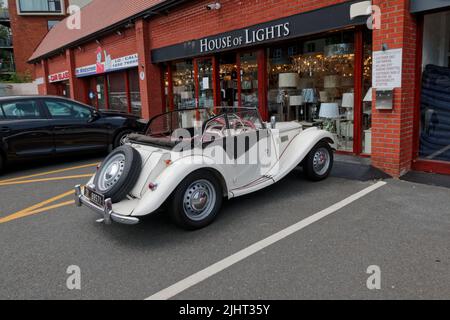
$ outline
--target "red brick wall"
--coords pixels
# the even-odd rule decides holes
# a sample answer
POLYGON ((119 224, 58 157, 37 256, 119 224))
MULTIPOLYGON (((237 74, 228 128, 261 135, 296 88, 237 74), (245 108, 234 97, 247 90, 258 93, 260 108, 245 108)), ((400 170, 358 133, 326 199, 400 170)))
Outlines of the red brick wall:
POLYGON ((49 63, 48 67, 49 75, 65 71, 69 70, 66 61, 66 57, 65 53, 64 53, 57 56, 55 56, 50 59, 49 58, 49 63))
POLYGON ((60 16, 54 15, 50 16, 40 15, 35 16, 23 15, 18 15, 16 0, 8 0, 11 23, 11 28, 13 36, 14 55, 17 73, 22 74, 30 73, 34 77, 34 70, 33 65, 28 64, 27 62, 48 31, 48 20, 61 20, 65 17, 61 15, 60 16))
POLYGON ((381 50, 384 42, 390 49, 403 48, 403 65, 402 88, 395 89, 394 98, 394 107, 392 111, 378 111, 374 108, 373 112, 372 143, 372 164, 397 178, 410 170, 413 156, 413 139, 415 100, 416 70, 415 66, 417 46, 416 40, 417 32, 416 19, 409 13, 409 0, 374 0, 373 3, 381 8, 381 30, 374 30, 373 37, 373 51, 381 50))
POLYGON ((206 5, 214 1, 210 0, 195 1, 190 4, 182 6, 176 10, 167 15, 152 19, 149 25, 152 48, 157 48, 162 47, 192 39, 199 38, 233 30, 276 19, 328 6, 339 3, 346 2, 346 0, 233 0, 221 0, 222 9, 218 10, 209 11, 205 9, 206 5))
POLYGON ((99 39, 99 44, 94 41, 88 43, 80 47, 82 49, 74 48, 75 63, 76 67, 80 67, 88 65, 95 64, 96 60, 96 51, 99 46, 109 54, 110 54, 112 59, 137 53, 136 37, 134 28, 128 28, 119 35, 115 33, 99 39))

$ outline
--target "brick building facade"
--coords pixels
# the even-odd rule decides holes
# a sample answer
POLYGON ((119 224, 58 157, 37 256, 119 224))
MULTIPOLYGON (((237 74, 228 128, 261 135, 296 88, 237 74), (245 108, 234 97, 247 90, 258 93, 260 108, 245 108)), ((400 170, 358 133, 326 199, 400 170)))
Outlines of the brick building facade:
MULTIPOLYGON (((298 120, 306 125, 319 125, 332 131, 338 139, 340 152, 370 157, 373 165, 393 176, 400 176, 412 169, 449 173, 450 162, 445 145, 446 138, 435 119, 441 117, 441 124, 445 122, 445 109, 440 113, 441 100, 434 109, 422 103, 422 76, 433 78, 436 72, 444 75, 449 62, 430 61, 441 68, 424 75, 423 49, 428 15, 438 15, 444 25, 450 2, 433 0, 426 3, 413 0, 372 0, 373 13, 380 9, 379 29, 370 30, 366 23, 369 16, 364 11, 355 17, 349 17, 355 5, 370 5, 370 1, 320 0, 295 1, 249 0, 220 0, 220 9, 207 10, 210 1, 136 1, 125 6, 118 0, 109 1, 103 13, 108 19, 90 22, 104 6, 105 0, 95 0, 81 12, 82 31, 66 31, 61 26, 50 32, 30 58, 35 67, 36 77, 41 80, 40 92, 44 94, 62 94, 97 107, 134 112, 146 118, 175 108, 221 106, 251 106, 259 108, 265 120, 274 115, 280 120, 298 120), (376 52, 393 52, 400 48, 401 86, 393 88, 372 88, 372 55, 376 52), (392 89, 392 108, 379 109, 378 89, 388 94, 392 89)), ((445 39, 447 30, 442 30, 445 39)))

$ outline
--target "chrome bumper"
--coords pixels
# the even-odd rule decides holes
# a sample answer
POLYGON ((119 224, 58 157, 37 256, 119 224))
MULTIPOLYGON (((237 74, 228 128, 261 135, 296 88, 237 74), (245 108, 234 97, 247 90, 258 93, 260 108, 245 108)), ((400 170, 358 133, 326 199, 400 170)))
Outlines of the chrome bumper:
POLYGON ((113 212, 111 199, 106 199, 104 208, 100 207, 93 203, 86 197, 83 195, 82 190, 80 184, 75 187, 75 203, 79 208, 83 205, 87 207, 102 217, 102 218, 96 221, 101 222, 107 224, 111 224, 112 221, 122 224, 130 225, 134 225, 139 223, 139 219, 135 217, 131 217, 118 214, 113 212))

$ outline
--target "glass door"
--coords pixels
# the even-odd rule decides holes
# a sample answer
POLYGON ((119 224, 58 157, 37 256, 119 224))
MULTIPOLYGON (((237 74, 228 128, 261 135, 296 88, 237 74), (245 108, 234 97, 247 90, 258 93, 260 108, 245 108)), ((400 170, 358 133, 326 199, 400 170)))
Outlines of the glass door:
POLYGON ((239 94, 238 89, 239 83, 238 74, 239 74, 237 62, 237 55, 234 53, 227 53, 221 55, 219 59, 219 71, 220 93, 220 101, 221 106, 226 107, 239 107, 239 94))
POLYGON ((214 69, 215 58, 211 57, 212 58, 200 58, 195 60, 194 64, 194 68, 196 75, 196 106, 200 108, 212 108, 216 106, 215 91, 215 67, 214 69))
POLYGON ((258 82, 258 59, 257 52, 249 52, 245 53, 241 53, 239 56, 240 74, 241 85, 240 86, 241 106, 244 107, 254 108, 258 108, 259 103, 258 82))

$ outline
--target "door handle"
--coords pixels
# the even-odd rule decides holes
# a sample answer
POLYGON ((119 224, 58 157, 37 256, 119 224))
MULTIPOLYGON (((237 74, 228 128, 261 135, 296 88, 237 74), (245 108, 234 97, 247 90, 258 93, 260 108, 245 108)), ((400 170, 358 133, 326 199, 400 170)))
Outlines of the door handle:
POLYGON ((11 129, 7 127, 1 127, 0 130, 1 133, 7 133, 11 132, 11 129))

